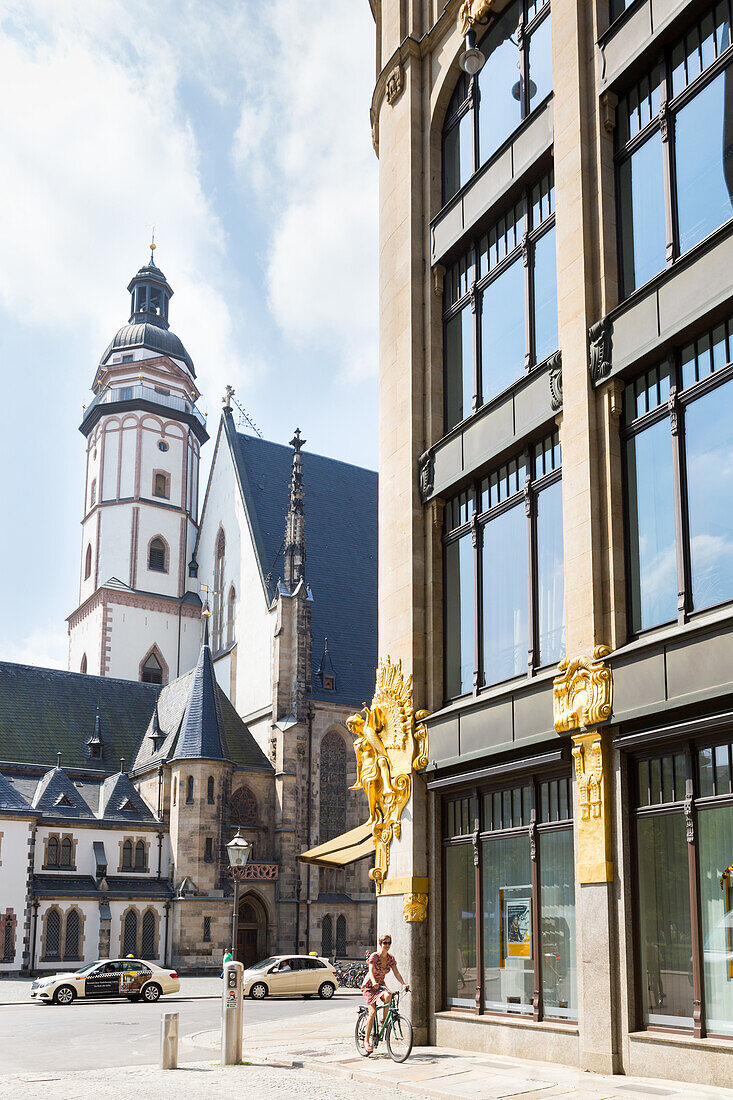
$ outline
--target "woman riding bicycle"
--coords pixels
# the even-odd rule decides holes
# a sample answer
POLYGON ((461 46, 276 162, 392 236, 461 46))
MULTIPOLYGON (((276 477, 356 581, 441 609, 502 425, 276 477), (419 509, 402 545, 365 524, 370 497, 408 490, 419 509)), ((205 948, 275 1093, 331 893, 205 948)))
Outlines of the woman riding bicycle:
POLYGON ((394 971, 395 976, 400 983, 405 986, 405 990, 409 992, 409 988, 404 981, 397 966, 396 959, 388 952, 392 942, 390 934, 385 934, 379 938, 379 944, 380 950, 371 954, 368 959, 368 972, 361 987, 363 996, 368 1008, 367 1024, 364 1042, 364 1049, 366 1053, 374 1053, 370 1042, 372 1029, 374 1024, 379 1000, 387 1006, 390 1002, 393 996, 387 989, 384 980, 389 971, 394 971))

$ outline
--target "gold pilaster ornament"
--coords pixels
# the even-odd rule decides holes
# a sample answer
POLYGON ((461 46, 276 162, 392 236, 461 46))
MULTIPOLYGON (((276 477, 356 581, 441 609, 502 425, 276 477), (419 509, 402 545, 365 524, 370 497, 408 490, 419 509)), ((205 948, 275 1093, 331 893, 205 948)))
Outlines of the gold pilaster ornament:
POLYGON ((428 895, 421 893, 405 893, 403 896, 403 917, 406 922, 421 922, 425 920, 427 915, 428 899, 428 895))
POLYGON ((402 813, 409 800, 412 787, 412 771, 424 768, 427 763, 427 729, 423 721, 428 715, 427 711, 413 712, 412 689, 412 676, 404 678, 400 659, 394 665, 388 655, 386 660, 381 660, 377 669, 375 691, 371 706, 365 704, 363 712, 347 717, 346 724, 355 739, 354 747, 357 766, 357 779, 351 790, 363 789, 367 797, 370 815, 367 824, 371 825, 375 852, 375 864, 369 873, 379 894, 388 871, 390 846, 393 836, 400 837, 402 813))
POLYGON ((459 12, 459 24, 461 29, 461 33, 464 37, 467 32, 478 24, 485 24, 487 20, 486 18, 494 4, 494 0, 463 0, 459 12))
POLYGON ((611 669, 603 660, 611 651, 606 645, 594 646, 593 655, 565 659, 557 666, 560 673, 553 681, 553 706, 555 730, 560 733, 578 730, 572 737, 576 784, 577 882, 582 883, 601 883, 613 881, 613 867, 611 859, 609 789, 608 769, 610 752, 602 731, 592 728, 612 717, 613 681, 611 669))

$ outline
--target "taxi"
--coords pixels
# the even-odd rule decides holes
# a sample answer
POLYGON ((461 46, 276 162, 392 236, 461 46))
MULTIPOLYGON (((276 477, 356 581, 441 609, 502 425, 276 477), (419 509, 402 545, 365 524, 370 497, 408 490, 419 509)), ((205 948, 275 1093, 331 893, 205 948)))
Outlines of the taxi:
POLYGON ((334 967, 326 958, 308 955, 270 957, 245 970, 243 977, 243 993, 256 1000, 261 1000, 271 994, 276 995, 299 994, 306 998, 316 994, 323 999, 332 998, 339 984, 334 967))
POLYGON ((68 1005, 78 998, 101 998, 126 997, 132 1001, 142 1000, 154 1004, 162 995, 179 992, 180 982, 175 971, 162 968, 156 964, 133 958, 100 960, 89 964, 74 972, 65 972, 38 977, 31 985, 30 997, 38 1002, 68 1005))

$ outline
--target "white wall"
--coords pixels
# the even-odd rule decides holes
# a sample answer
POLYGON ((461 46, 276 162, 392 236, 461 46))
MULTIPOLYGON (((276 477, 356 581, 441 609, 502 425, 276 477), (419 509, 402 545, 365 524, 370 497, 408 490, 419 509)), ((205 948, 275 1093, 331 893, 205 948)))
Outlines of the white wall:
POLYGON ((69 671, 80 673, 82 659, 85 653, 87 657, 87 672, 91 675, 100 675, 101 647, 101 637, 103 610, 101 604, 88 614, 71 630, 69 640, 69 671))
POLYGON ((0 878, 0 914, 5 914, 8 909, 12 910, 16 918, 15 945, 15 954, 10 962, 2 962, 2 950, 0 950, 0 973, 21 969, 22 959, 27 881, 28 877, 28 843, 31 833, 32 825, 30 821, 7 817, 0 819, 0 878))
POLYGON ((111 646, 109 656, 108 677, 140 680, 139 666, 153 645, 157 645, 168 667, 170 681, 187 671, 196 664, 201 645, 202 627, 200 619, 180 616, 180 668, 178 658, 178 607, 174 604, 170 612, 154 611, 112 602, 109 611, 111 615, 111 646))
MULTIPOLYGON (((74 823, 67 825, 39 825, 36 836, 34 872, 52 876, 68 876, 68 871, 44 868, 45 839, 51 834, 62 835, 71 834, 76 841, 75 865, 74 874, 95 876, 96 870, 93 843, 99 841, 103 842, 108 862, 108 877, 120 874, 129 875, 129 871, 120 871, 120 845, 127 837, 135 841, 141 839, 149 844, 148 872, 132 872, 133 876, 142 880, 156 878, 158 865, 158 844, 157 833, 162 829, 157 826, 142 828, 133 825, 116 828, 102 827, 80 827, 74 823)), ((162 845, 161 878, 167 877, 170 848, 168 836, 165 832, 162 845)))

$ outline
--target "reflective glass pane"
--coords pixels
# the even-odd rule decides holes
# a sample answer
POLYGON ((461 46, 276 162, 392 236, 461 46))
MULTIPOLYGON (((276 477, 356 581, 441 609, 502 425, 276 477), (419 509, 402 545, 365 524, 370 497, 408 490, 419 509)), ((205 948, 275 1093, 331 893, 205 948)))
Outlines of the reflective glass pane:
POLYGON ((532 903, 531 866, 528 836, 512 836, 483 841, 484 986, 486 1007, 504 1012, 531 1014, 533 987, 533 953, 531 909, 532 903))
POLYGON ((666 267, 666 236, 662 146, 660 133, 656 132, 628 159, 620 166, 618 178, 620 223, 622 247, 622 271, 623 293, 627 295, 666 267))
POLYGON ((701 797, 712 796, 714 792, 713 773, 713 750, 710 746, 700 750, 698 754, 699 782, 701 797))
POLYGON ((558 482, 537 494, 537 613, 539 644, 539 665, 556 664, 565 654, 564 586, 563 531, 562 508, 562 483, 558 482))
POLYGON ((555 231, 554 227, 537 241, 534 252, 534 312, 535 334, 535 361, 540 363, 557 349, 558 343, 556 255, 555 231))
POLYGON ((706 1020, 709 1033, 733 1035, 733 898, 729 875, 724 880, 721 888, 721 877, 733 860, 733 806, 719 806, 700 809, 698 816, 698 835, 700 867, 700 902, 702 921, 703 959, 706 1020))
POLYGON ((553 89, 552 68, 551 20, 549 15, 537 28, 530 37, 529 56, 530 74, 529 97, 529 111, 533 110, 553 89))
POLYGON ((577 992, 573 840, 573 832, 569 829, 556 832, 541 833, 540 841, 540 914, 542 982, 544 1011, 547 1016, 578 1019, 577 992))
POLYGON ((648 1025, 680 1027, 692 1027, 692 987, 690 973, 692 948, 690 918, 688 858, 684 816, 680 812, 658 816, 638 818, 637 823, 639 912, 644 1023, 648 1025))
POLYGON ((692 99, 677 115, 675 126, 677 197, 680 246, 682 254, 729 219, 733 213, 733 130, 733 68, 728 68, 692 99))
POLYGON ((461 311, 447 322, 444 327, 445 353, 445 410, 447 430, 459 423, 472 413, 474 386, 473 314, 469 305, 465 307, 461 311))
POLYGON ((669 422, 665 419, 628 440, 626 446, 628 538, 630 559, 629 564, 633 630, 637 631, 674 620, 677 614, 677 574, 671 437, 669 422))
POLYGON ((446 626, 445 653, 446 696, 450 698, 463 694, 471 690, 473 683, 474 645, 474 623, 473 596, 474 582, 473 549, 471 537, 466 536, 444 547, 445 573, 445 622, 446 626))
POLYGON ((524 506, 512 508, 486 524, 483 534, 483 642, 485 683, 492 684, 527 672, 528 657, 528 599, 527 522, 524 506))
POLYGON ((685 411, 686 452, 690 549, 694 609, 714 606, 733 597, 733 442, 733 386, 728 384, 694 401, 685 411))
POLYGON ((478 77, 480 99, 479 104, 479 163, 484 164, 521 121, 521 111, 519 91, 519 51, 516 42, 516 33, 522 5, 516 0, 506 10, 480 42, 480 48, 487 60, 478 77))
POLYGON ((730 773, 729 746, 725 744, 715 747, 714 753, 715 769, 715 790, 717 795, 724 795, 730 793, 730 773))
POLYGON ((475 874, 472 844, 462 844, 445 848, 445 935, 446 943, 445 966, 446 998, 448 1004, 475 1008, 476 970, 476 923, 475 874))
POLYGON ((482 394, 484 403, 503 390, 523 374, 525 363, 525 327, 524 266, 519 258, 507 269, 490 283, 483 293, 481 325, 482 373, 482 394))
POLYGON ((447 202, 468 180, 472 173, 472 143, 473 115, 469 109, 455 125, 443 135, 443 202, 447 202))

